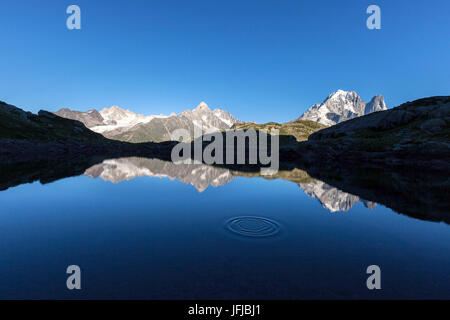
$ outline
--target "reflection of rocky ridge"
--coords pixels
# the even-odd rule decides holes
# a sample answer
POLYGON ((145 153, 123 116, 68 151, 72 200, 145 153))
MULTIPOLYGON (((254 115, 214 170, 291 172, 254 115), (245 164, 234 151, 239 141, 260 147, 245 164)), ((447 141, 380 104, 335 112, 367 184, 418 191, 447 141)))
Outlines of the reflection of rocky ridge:
MULTIPOLYGON (((353 205, 360 201, 361 201, 367 209, 374 209, 378 203, 364 200, 357 196, 343 191, 326 183, 311 177, 306 171, 296 168, 294 169, 278 171, 275 175, 269 176, 262 176, 266 179, 283 179, 297 184, 307 196, 318 200, 324 208, 331 212, 343 211, 347 211, 351 209, 353 205)), ((259 172, 247 172, 236 170, 232 172, 234 176, 255 177, 261 177, 259 172)))
MULTIPOLYGON (((361 199, 359 197, 342 191, 323 182, 318 180, 308 183, 299 183, 300 188, 302 188, 305 193, 312 198, 316 198, 322 205, 325 208, 332 212, 341 211, 347 211, 356 203, 361 199)), ((369 209, 373 209, 377 203, 369 202, 363 200, 364 205, 369 209)))
POLYGON ((362 202, 366 208, 370 209, 371 210, 375 208, 377 204, 378 203, 370 201, 364 200, 362 200, 362 202))
POLYGON ((131 158, 123 158, 106 160, 99 164, 93 166, 85 171, 85 175, 95 178, 99 177, 106 181, 117 183, 123 181, 145 176, 162 178, 167 177, 171 179, 176 179, 186 184, 192 184, 199 192, 203 192, 210 185, 215 187, 224 185, 232 180, 233 176, 229 170, 220 168, 213 167, 202 164, 181 164, 177 165, 171 162, 164 161, 157 159, 150 159, 133 157, 131 158))

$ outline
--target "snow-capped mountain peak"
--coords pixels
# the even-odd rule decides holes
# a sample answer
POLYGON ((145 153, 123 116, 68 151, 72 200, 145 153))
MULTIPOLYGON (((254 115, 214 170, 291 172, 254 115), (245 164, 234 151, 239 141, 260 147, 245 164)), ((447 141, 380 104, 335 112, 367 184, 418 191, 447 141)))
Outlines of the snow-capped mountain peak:
POLYGON ((201 111, 203 112, 207 111, 211 111, 208 105, 203 101, 199 103, 201 104, 196 105, 198 106, 192 111, 196 112, 197 110, 197 112, 201 111))
POLYGON ((229 129, 236 123, 242 123, 235 118, 229 113, 226 111, 221 109, 217 109, 211 110, 205 102, 201 102, 195 109, 183 111, 180 115, 192 122, 195 126, 204 128, 203 130, 211 132, 229 129))
POLYGON ((302 120, 309 120, 318 122, 329 126, 357 117, 378 111, 386 110, 386 107, 383 96, 379 95, 375 96, 369 103, 365 103, 356 92, 352 91, 337 90, 329 95, 322 103, 315 104, 304 113, 300 118, 302 120))
POLYGON ((120 120, 126 117, 131 115, 129 111, 124 110, 117 106, 112 106, 109 108, 105 108, 100 111, 100 113, 105 120, 120 120))
POLYGON ((337 98, 348 95, 349 94, 351 95, 355 93, 355 92, 346 91, 339 89, 336 91, 331 93, 325 100, 333 98, 337 98))

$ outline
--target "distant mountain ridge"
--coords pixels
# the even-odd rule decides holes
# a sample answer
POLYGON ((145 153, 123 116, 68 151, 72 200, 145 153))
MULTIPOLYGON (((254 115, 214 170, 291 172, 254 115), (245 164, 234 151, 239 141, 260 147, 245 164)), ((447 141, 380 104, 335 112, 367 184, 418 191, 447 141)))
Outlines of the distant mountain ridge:
MULTIPOLYGON (((240 128, 244 123, 236 118, 225 110, 217 109, 211 110, 205 102, 201 102, 194 110, 186 110, 178 114, 172 113, 168 116, 162 114, 146 116, 142 114, 137 114, 129 110, 125 110, 117 106, 106 108, 100 111, 90 110, 85 112, 75 111, 65 108, 58 110, 55 114, 65 118, 76 120, 84 123, 86 127, 111 139, 134 143, 149 142, 159 142, 172 140, 171 134, 178 129, 185 129, 190 132, 191 136, 194 137, 194 129, 202 127, 203 131, 209 132, 240 128)), ((329 95, 322 103, 316 104, 306 111, 298 120, 309 120, 327 126, 331 126, 361 116, 380 111, 387 110, 384 98, 380 95, 373 97, 371 101, 367 103, 362 100, 356 92, 350 91, 337 90, 329 95)))
POLYGON ((321 103, 317 103, 307 110, 298 120, 311 120, 325 125, 330 126, 361 116, 369 114, 374 112, 387 110, 383 96, 377 95, 371 99, 369 103, 364 102, 357 93, 353 91, 349 92, 349 91, 338 90, 331 94, 321 103))
POLYGON ((204 131, 217 131, 229 129, 235 124, 243 123, 225 110, 217 109, 211 110, 205 102, 201 102, 194 110, 186 110, 178 114, 173 113, 168 116, 162 115, 152 115, 146 116, 141 114, 137 114, 129 110, 124 110, 116 106, 99 111, 95 110, 91 110, 84 112, 75 111, 65 108, 54 113, 59 116, 80 121, 93 131, 101 134, 108 138, 129 142, 159 142, 171 140, 171 135, 174 130, 183 128, 189 131, 193 137, 194 131, 194 126, 198 128, 202 127, 204 131))
POLYGON ((111 136, 126 131, 136 125, 142 123, 147 123, 156 118, 165 118, 165 115, 152 115, 146 116, 141 114, 137 114, 129 110, 124 110, 117 106, 113 106, 109 108, 105 108, 100 111, 94 109, 84 112, 71 110, 67 108, 61 109, 54 114, 62 117, 82 122, 85 126, 95 132, 100 133, 106 136, 111 136))

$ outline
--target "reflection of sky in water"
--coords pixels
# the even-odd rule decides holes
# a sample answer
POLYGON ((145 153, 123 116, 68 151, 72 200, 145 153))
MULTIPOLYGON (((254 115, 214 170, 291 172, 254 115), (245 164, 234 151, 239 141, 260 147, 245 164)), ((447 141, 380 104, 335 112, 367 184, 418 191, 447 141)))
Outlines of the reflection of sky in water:
MULTIPOLYGON (((331 214, 318 195, 314 199, 300 189, 298 184, 282 180, 236 177, 216 188, 207 187, 202 193, 178 180, 146 178, 125 179, 120 184, 80 175, 45 185, 37 183, 23 185, 0 192, 1 213, 0 220, 0 298, 235 298, 410 298, 449 298, 450 286, 450 230, 448 225, 415 219, 395 213, 380 204, 370 210, 361 202, 354 202, 346 213, 331 214), (228 230, 227 222, 236 217, 261 217, 275 222, 280 229, 271 237, 247 237, 228 230), (82 273, 82 291, 70 293, 65 286, 65 268, 71 264, 81 265, 82 273), (366 266, 378 264, 382 271, 382 291, 374 292, 366 290, 366 266)), ((266 231, 267 224, 243 223, 240 227, 266 231)))

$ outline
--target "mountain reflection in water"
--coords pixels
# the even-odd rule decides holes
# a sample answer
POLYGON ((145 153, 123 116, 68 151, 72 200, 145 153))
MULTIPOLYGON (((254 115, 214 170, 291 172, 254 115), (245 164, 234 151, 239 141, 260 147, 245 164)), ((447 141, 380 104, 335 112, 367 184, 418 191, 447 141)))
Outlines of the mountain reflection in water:
POLYGON ((109 159, 86 170, 85 175, 94 178, 100 178, 106 181, 117 183, 130 180, 139 177, 152 177, 176 179, 186 184, 191 184, 200 192, 205 191, 209 186, 218 187, 230 182, 234 177, 229 170, 225 169, 217 168, 201 164, 175 164, 171 162, 164 161, 157 159, 149 159, 132 157, 130 158, 109 159))
POLYGON ((440 173, 423 171, 406 171, 401 168, 395 169, 339 166, 339 162, 334 166, 324 166, 292 162, 280 162, 280 171, 270 176, 262 176, 258 166, 212 166, 204 164, 177 164, 158 158, 126 157, 116 158, 93 156, 63 161, 44 161, 29 163, 0 164, 0 190, 5 190, 18 185, 39 181, 44 184, 65 178, 83 175, 116 183, 146 176, 174 179, 193 186, 200 192, 204 192, 209 186, 218 187, 228 184, 237 177, 260 178, 269 180, 278 179, 290 181, 298 185, 306 195, 319 201, 323 208, 331 212, 346 211, 360 201, 368 209, 374 209, 379 203, 398 213, 422 220, 450 223, 450 180, 448 175, 440 173))
POLYGON ((450 220, 448 175, 421 171, 409 172, 395 170, 328 165, 281 162, 279 171, 274 176, 261 176, 258 166, 210 166, 203 164, 176 164, 160 158, 92 156, 55 161, 0 164, 0 199, 2 207, 0 218, 0 239, 2 253, 0 297, 23 299, 55 298, 114 299, 244 299, 449 298, 450 235, 448 227, 450 220), (66 289, 66 267, 77 263, 82 269, 87 281, 79 294, 66 289), (366 268, 374 263, 383 269, 382 290, 375 294, 366 287, 366 268))
MULTIPOLYGON (((245 176, 245 172, 233 171, 227 169, 214 167, 202 164, 177 164, 157 159, 149 159, 133 157, 129 158, 109 159, 86 170, 85 175, 94 178, 100 178, 106 181, 117 183, 144 176, 151 177, 175 179, 187 184, 194 186, 199 192, 203 192, 210 186, 215 187, 219 187, 231 182, 235 178, 239 176, 245 176)), ((305 193, 310 197, 318 200, 324 208, 331 212, 344 211, 348 211, 355 204, 360 201, 368 208, 373 209, 376 205, 376 203, 361 199, 357 196, 344 192, 321 181, 313 179, 304 171, 297 170, 291 177, 305 193), (302 177, 302 182, 295 181, 298 176, 302 177)), ((284 173, 283 179, 289 180, 289 174, 284 173)))

